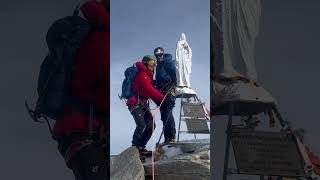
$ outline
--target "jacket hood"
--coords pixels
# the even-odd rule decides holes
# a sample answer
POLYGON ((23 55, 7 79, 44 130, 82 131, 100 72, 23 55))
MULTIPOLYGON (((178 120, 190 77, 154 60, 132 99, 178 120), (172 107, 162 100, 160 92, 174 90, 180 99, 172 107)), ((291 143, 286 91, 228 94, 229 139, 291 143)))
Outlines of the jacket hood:
POLYGON ((109 16, 107 12, 107 8, 105 7, 100 3, 95 0, 89 0, 89 1, 83 4, 80 9, 82 12, 84 16, 89 22, 97 25, 101 27, 107 27, 109 16))
POLYGON ((144 64, 144 62, 143 64, 140 60, 139 62, 136 62, 136 66, 139 70, 140 71, 146 72, 150 77, 153 77, 153 74, 154 72, 146 67, 144 64))

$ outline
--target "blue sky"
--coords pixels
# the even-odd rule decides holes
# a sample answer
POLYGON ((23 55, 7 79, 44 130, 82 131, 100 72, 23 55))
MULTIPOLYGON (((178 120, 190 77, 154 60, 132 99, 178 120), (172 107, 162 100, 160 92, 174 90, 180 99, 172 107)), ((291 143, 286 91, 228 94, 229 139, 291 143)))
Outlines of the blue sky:
MULTIPOLYGON (((111 90, 110 94, 111 100, 111 154, 117 154, 121 152, 131 145, 132 135, 135 128, 135 124, 132 115, 130 114, 124 101, 122 101, 117 97, 121 92, 121 85, 124 78, 124 72, 126 68, 142 58, 145 54, 152 54, 154 48, 160 46, 164 47, 166 52, 174 54, 177 41, 182 32, 186 33, 187 40, 193 52, 191 83, 192 88, 198 93, 198 97, 205 102, 207 107, 209 107, 210 87, 209 77, 210 71, 209 67, 210 63, 210 44, 209 40, 210 36, 209 21, 209 0, 195 1, 197 0, 164 0, 160 1, 148 0, 138 0, 134 1, 124 0, 111 0, 111 90)), ((155 140, 158 140, 162 129, 162 122, 160 119, 160 112, 156 117, 156 123, 155 140)), ((176 122, 176 128, 178 126, 180 103, 180 99, 176 101, 176 107, 174 110, 174 115, 176 122)), ((188 135, 182 134, 180 139, 188 139, 193 138, 193 135, 188 135)), ((146 148, 151 148, 151 138, 146 148)), ((210 136, 200 136, 198 137, 205 138, 210 136)), ((154 103, 150 106, 155 107, 154 103)))

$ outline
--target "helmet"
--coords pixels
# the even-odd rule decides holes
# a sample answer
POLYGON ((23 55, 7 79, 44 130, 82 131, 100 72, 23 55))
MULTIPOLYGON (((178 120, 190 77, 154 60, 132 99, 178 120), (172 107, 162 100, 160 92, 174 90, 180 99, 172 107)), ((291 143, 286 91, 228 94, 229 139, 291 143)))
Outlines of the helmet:
POLYGON ((154 54, 155 56, 164 54, 164 49, 162 47, 158 47, 154 49, 154 54))
POLYGON ((142 62, 146 65, 156 65, 157 62, 155 57, 151 55, 147 55, 143 57, 142 62))

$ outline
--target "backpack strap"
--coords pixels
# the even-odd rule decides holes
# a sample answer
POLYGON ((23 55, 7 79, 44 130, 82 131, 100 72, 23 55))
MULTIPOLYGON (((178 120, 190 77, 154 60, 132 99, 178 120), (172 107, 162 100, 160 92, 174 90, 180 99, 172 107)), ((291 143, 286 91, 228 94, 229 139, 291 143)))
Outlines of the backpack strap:
POLYGON ((103 137, 103 133, 105 129, 104 124, 104 122, 103 122, 107 117, 106 113, 102 110, 98 108, 93 104, 92 103, 83 101, 78 98, 74 97, 72 97, 71 100, 69 107, 70 108, 74 111, 82 113, 88 117, 88 121, 87 125, 88 129, 88 133, 91 137, 94 133, 98 133, 93 128, 93 121, 94 117, 97 117, 99 121, 100 126, 99 129, 99 135, 101 140, 103 137))
MULTIPOLYGON (((99 121, 99 139, 101 144, 103 144, 103 138, 105 127, 105 123, 102 121, 105 121, 106 116, 105 116, 100 113, 101 114, 97 113, 94 115, 96 115, 99 121)), ((95 112, 93 104, 90 104, 89 107, 88 127, 89 135, 92 136, 93 136, 94 131, 93 130, 93 126, 94 110, 95 112)))
POLYGON ((94 109, 93 111, 93 106, 90 102, 89 106, 89 110, 88 123, 88 127, 89 135, 92 136, 93 134, 93 115, 94 111, 93 113, 94 109))

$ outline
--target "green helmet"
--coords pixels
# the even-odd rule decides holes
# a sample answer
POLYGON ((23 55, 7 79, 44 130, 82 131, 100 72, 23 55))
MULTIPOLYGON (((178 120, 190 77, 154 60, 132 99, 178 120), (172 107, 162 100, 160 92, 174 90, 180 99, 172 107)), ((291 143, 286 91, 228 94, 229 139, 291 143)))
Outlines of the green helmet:
POLYGON ((149 55, 147 55, 143 57, 142 61, 145 65, 149 65, 154 64, 155 66, 157 61, 155 57, 156 56, 149 55))

